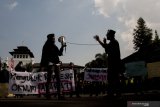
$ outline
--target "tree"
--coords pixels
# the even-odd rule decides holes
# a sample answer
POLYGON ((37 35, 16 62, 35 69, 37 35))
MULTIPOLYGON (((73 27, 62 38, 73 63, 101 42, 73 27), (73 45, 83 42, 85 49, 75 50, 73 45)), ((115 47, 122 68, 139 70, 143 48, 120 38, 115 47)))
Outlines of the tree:
POLYGON ((107 57, 106 53, 100 54, 102 53, 99 53, 95 55, 95 59, 90 62, 89 62, 84 66, 89 67, 99 68, 103 68, 107 67, 107 57))
POLYGON ((158 44, 156 45, 160 45, 160 40, 157 30, 155 30, 155 37, 153 41, 153 43, 158 44))
POLYGON ((145 20, 144 22, 143 18, 140 17, 137 21, 137 25, 138 24, 134 30, 133 35, 134 36, 133 40, 134 48, 135 50, 139 50, 145 48, 152 43, 152 37, 153 33, 152 35, 152 29, 151 29, 146 26, 145 20))
POLYGON ((107 67, 107 63, 108 65, 107 60, 107 54, 106 53, 100 54, 102 53, 99 53, 95 55, 95 57, 99 67, 104 67, 102 68, 107 67))

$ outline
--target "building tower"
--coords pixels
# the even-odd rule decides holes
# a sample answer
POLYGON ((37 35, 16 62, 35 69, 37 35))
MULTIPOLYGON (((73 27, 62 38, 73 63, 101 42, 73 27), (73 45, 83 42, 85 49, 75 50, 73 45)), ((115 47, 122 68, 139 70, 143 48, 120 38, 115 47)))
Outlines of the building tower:
POLYGON ((34 56, 32 52, 27 48, 29 47, 23 46, 18 46, 17 49, 12 49, 15 51, 9 52, 12 56, 12 58, 14 62, 14 69, 15 67, 18 63, 20 61, 22 61, 24 65, 31 63, 34 64, 34 56))

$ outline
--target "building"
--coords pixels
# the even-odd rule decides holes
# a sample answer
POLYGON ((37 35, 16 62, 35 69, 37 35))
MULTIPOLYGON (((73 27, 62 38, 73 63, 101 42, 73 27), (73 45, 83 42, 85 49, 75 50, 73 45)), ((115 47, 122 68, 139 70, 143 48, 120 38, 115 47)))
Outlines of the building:
MULTIPOLYGON (((145 66, 147 69, 147 76, 148 78, 152 78, 156 77, 160 78, 160 68, 159 70, 160 62, 160 47, 158 45, 152 44, 150 45, 146 48, 142 50, 140 50, 128 56, 123 59, 122 60, 124 64, 130 63, 134 62, 132 63, 138 63, 139 61, 143 61, 145 62, 145 66)), ((138 70, 137 72, 139 72, 138 70)))
POLYGON ((159 62, 160 60, 160 47, 154 44, 149 45, 148 47, 138 51, 128 56, 121 60, 125 63, 137 61, 142 61, 142 60, 146 62, 146 63, 159 62))
POLYGON ((24 65, 29 64, 29 63, 34 64, 34 57, 33 53, 29 50, 27 46, 18 46, 17 49, 13 49, 13 51, 12 52, 8 52, 12 55, 12 59, 14 62, 13 68, 15 68, 15 66, 20 62, 18 61, 22 61, 24 65))

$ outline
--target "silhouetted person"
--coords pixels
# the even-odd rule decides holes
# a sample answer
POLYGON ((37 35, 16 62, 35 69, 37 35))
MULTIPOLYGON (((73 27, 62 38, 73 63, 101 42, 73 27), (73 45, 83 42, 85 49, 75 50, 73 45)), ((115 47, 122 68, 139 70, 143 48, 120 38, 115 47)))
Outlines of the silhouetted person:
POLYGON ((115 31, 111 30, 108 30, 106 36, 108 41, 109 39, 110 41, 107 45, 106 38, 103 39, 103 43, 99 38, 99 36, 97 35, 94 37, 100 44, 105 50, 106 54, 108 54, 108 69, 107 71, 108 75, 107 73, 108 77, 107 75, 108 83, 108 95, 112 97, 115 93, 118 97, 120 94, 120 89, 119 91, 120 85, 120 81, 119 77, 121 66, 120 51, 119 44, 117 40, 115 38, 115 31))
MULTIPOLYGON (((16 65, 15 70, 17 72, 25 72, 26 69, 25 68, 23 65, 23 62, 22 61, 18 61, 20 62, 16 65)), ((18 97, 22 98, 23 96, 23 94, 15 94, 15 97, 18 98, 18 97)))
POLYGON ((4 63, 1 71, 0 72, 0 83, 9 83, 9 71, 7 69, 7 65, 8 64, 4 63))
POLYGON ((18 61, 20 62, 16 65, 15 70, 15 71, 19 71, 24 72, 25 71, 25 67, 23 66, 23 62, 22 61, 18 61))
POLYGON ((141 76, 136 76, 132 77, 134 78, 134 88, 135 94, 141 93, 139 94, 143 95, 143 77, 141 76))
MULTIPOLYGON (((8 90, 9 76, 9 71, 7 69, 7 64, 5 63, 1 65, 3 65, 1 72, 0 70, 0 80, 1 86, 5 86, 5 88, 3 87, 4 88, 0 87, 0 91, 1 91, 3 97, 8 97, 8 90)), ((0 95, 0 97, 1 97, 1 96, 0 95)))
MULTIPOLYGON (((79 93, 80 87, 80 80, 79 76, 77 72, 78 71, 74 69, 74 63, 70 62, 69 66, 72 71, 73 69, 74 74, 74 78, 75 86, 75 91, 76 97, 80 97, 79 93)), ((71 98, 74 93, 73 89, 70 93, 70 96, 71 98)))
POLYGON ((47 40, 44 45, 42 50, 42 54, 41 63, 40 62, 41 69, 47 69, 47 75, 46 90, 46 98, 49 99, 51 98, 51 95, 49 90, 49 86, 51 82, 51 78, 54 70, 55 74, 56 80, 57 91, 58 99, 61 99, 62 98, 61 94, 60 81, 60 71, 59 66, 55 65, 58 64, 60 62, 59 57, 60 56, 61 56, 63 52, 63 48, 66 47, 62 44, 60 49, 58 49, 58 48, 55 44, 55 35, 53 34, 48 34, 47 36, 47 40))
POLYGON ((94 93, 96 97, 97 96, 98 96, 100 90, 100 86, 98 81, 92 81, 90 84, 90 92, 89 90, 90 94, 90 96, 91 98, 94 93))

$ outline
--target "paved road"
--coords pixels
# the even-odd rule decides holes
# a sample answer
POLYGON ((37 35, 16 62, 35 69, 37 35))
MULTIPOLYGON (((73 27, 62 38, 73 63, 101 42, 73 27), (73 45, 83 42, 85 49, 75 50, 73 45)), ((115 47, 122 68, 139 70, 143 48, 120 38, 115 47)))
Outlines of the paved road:
POLYGON ((67 98, 64 100, 59 100, 52 98, 54 99, 48 100, 47 100, 43 98, 38 98, 38 99, 33 97, 31 98, 23 98, 19 99, 21 98, 15 99, 16 98, 12 99, 11 98, 7 99, 1 99, 0 104, 1 107, 8 107, 12 106, 13 107, 13 106, 18 107, 104 107, 108 106, 109 107, 113 105, 114 103, 114 107, 118 107, 118 105, 126 104, 121 102, 122 101, 117 100, 115 104, 112 100, 107 100, 102 97, 91 97, 75 98, 67 98))
MULTIPOLYGON (((108 98, 104 98, 103 96, 94 97, 96 96, 91 97, 87 96, 83 96, 80 98, 73 97, 73 98, 66 97, 65 100, 58 100, 55 98, 50 99, 52 100, 47 100, 43 97, 39 98, 35 96, 26 96, 22 98, 0 98, 0 107, 127 107, 127 102, 129 102, 129 105, 131 101, 140 101, 138 102, 145 101, 149 102, 154 101, 160 101, 160 94, 158 93, 147 93, 143 95, 125 94, 120 98, 116 98, 112 99, 108 98)), ((132 107, 146 107, 144 106, 129 106, 132 107)), ((160 105, 158 106, 155 107, 160 107, 160 105)), ((147 107, 151 107, 153 106, 149 106, 147 107)))

